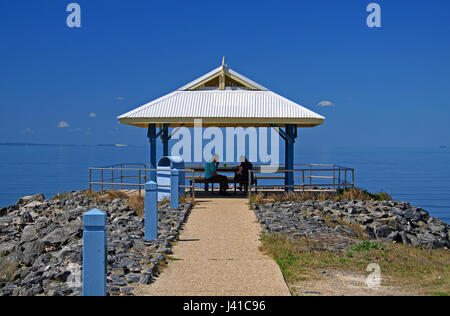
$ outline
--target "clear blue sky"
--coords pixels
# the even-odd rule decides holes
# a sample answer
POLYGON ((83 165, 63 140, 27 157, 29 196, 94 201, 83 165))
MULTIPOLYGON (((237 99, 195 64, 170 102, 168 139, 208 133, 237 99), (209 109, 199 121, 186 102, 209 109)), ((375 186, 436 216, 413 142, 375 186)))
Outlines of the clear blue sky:
POLYGON ((327 117, 323 126, 300 131, 301 140, 305 145, 318 144, 326 146, 429 146, 450 145, 450 2, 446 0, 414 1, 378 1, 382 8, 382 29, 371 29, 366 26, 366 7, 371 1, 354 0, 290 1, 116 1, 78 0, 82 10, 82 28, 73 30, 66 26, 68 0, 28 1, 2 0, 0 4, 0 142, 24 142, 86 144, 111 143, 146 144, 146 130, 117 124, 116 116, 170 92, 220 65, 223 54, 231 68, 278 93, 327 117), (333 107, 316 106, 320 101, 332 101, 333 107))

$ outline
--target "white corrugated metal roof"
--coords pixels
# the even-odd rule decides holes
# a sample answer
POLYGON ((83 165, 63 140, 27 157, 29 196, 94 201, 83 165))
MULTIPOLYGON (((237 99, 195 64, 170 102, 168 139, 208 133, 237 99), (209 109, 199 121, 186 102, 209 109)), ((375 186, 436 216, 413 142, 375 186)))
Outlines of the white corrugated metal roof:
POLYGON ((282 118, 323 119, 325 118, 273 92, 269 91, 235 90, 199 90, 195 91, 176 91, 151 102, 120 116, 119 119, 128 118, 282 118))
POLYGON ((222 66, 195 80, 180 89, 133 110, 118 117, 120 123, 144 127, 150 124, 161 124, 168 123, 174 125, 192 125, 193 119, 201 119, 209 126, 270 126, 270 124, 295 124, 299 126, 315 126, 323 123, 325 118, 271 91, 251 80, 228 68, 223 62, 222 66), (242 88, 226 88, 222 90, 204 85, 208 82, 212 82, 219 76, 226 76, 242 84, 242 88))

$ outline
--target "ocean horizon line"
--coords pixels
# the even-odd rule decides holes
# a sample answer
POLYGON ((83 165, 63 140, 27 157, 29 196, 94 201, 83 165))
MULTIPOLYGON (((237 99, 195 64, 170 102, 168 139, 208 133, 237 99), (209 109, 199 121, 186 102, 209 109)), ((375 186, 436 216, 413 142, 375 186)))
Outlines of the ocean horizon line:
POLYGON ((5 143, 0 143, 0 146, 45 146, 56 147, 60 146, 71 147, 138 147, 143 145, 125 144, 63 144, 41 143, 31 143, 9 142, 3 142, 5 143))
MULTIPOLYGON (((60 143, 45 143, 23 142, 0 142, 0 146, 50 146, 57 147, 55 146, 78 147, 146 147, 148 144, 128 144, 116 143, 94 144, 82 144, 60 143)), ((410 149, 412 150, 417 149, 449 149, 450 146, 444 145, 413 146, 407 146, 409 145, 401 146, 353 146, 350 145, 346 146, 334 146, 336 147, 326 146, 327 150, 347 149, 356 150, 365 150, 369 149, 373 150, 394 149, 401 149, 399 150, 410 149)), ((323 150, 323 147, 314 145, 307 145, 302 148, 311 149, 323 150)))

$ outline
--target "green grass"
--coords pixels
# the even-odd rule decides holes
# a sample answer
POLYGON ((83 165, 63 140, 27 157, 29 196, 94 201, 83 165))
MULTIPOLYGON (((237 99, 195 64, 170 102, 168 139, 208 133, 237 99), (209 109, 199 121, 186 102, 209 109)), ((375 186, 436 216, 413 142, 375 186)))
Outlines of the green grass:
POLYGON ((374 250, 385 250, 384 246, 379 243, 368 241, 364 241, 348 249, 347 254, 348 257, 353 257, 355 252, 356 253, 360 253, 365 252, 365 258, 370 259, 368 256, 371 251, 374 250))
POLYGON ((450 296, 448 293, 442 292, 432 292, 434 293, 430 293, 434 296, 441 296, 446 297, 450 296))
POLYGON ((180 261, 185 259, 178 258, 171 256, 166 256, 166 259, 170 261, 180 261))
POLYGON ((291 285, 303 280, 315 279, 321 270, 346 271, 367 275, 366 266, 371 263, 376 263, 380 265, 384 285, 400 286, 406 288, 415 290, 424 295, 435 295, 444 296, 450 294, 450 251, 445 249, 435 250, 415 248, 399 244, 382 244, 368 241, 357 244, 346 252, 340 253, 332 253, 327 251, 307 250, 314 248, 315 242, 306 238, 294 240, 280 235, 263 235, 261 239, 262 243, 261 250, 271 256, 277 263, 287 282, 291 285))

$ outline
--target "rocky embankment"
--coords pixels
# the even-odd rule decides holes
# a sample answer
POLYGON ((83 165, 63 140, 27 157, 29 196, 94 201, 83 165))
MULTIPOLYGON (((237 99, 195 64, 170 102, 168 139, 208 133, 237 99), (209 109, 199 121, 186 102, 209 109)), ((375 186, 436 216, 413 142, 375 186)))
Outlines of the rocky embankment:
POLYGON ((288 203, 282 202, 253 205, 254 211, 266 233, 278 233, 296 238, 309 237, 317 241, 322 241, 327 250, 340 251, 362 239, 378 240, 384 242, 395 242, 418 247, 423 247, 435 249, 450 247, 449 230, 449 225, 436 218, 430 217, 428 213, 422 209, 412 206, 407 202, 384 201, 309 201, 288 203))
POLYGON ((144 220, 128 206, 126 198, 99 202, 95 199, 87 197, 81 192, 71 192, 68 197, 61 200, 45 200, 43 194, 21 198, 16 205, 0 209, 0 296, 13 295, 25 296, 36 295, 76 296, 81 294, 82 250, 83 243, 82 236, 83 228, 82 215, 91 209, 96 208, 107 212, 107 255, 108 264, 107 289, 109 295, 131 295, 135 284, 150 284, 157 273, 159 265, 166 261, 165 254, 170 254, 171 243, 176 240, 182 225, 186 220, 191 208, 191 203, 182 204, 179 209, 170 209, 168 205, 160 207, 158 216, 159 232, 158 240, 151 242, 144 242, 144 220))

